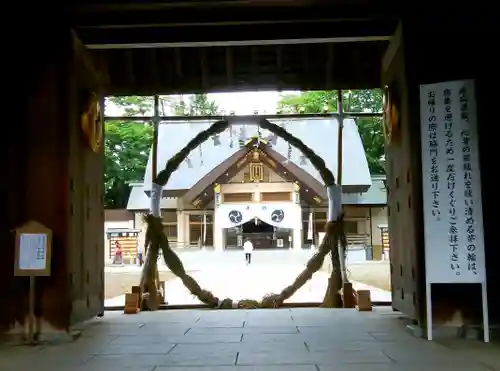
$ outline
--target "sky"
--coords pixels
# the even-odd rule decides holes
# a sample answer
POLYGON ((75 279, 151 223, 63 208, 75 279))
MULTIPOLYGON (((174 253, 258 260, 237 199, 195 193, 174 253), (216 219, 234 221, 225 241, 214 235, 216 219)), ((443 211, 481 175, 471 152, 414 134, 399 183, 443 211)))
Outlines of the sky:
MULTIPOLYGON (((272 114, 276 113, 277 104, 279 100, 281 93, 277 91, 252 91, 248 92, 218 93, 207 93, 209 100, 214 100, 221 110, 228 114, 232 111, 234 111, 236 115, 242 115, 253 114, 257 110, 259 114, 272 114)), ((110 104, 106 104, 106 116, 117 116, 121 114, 121 109, 110 104)), ((298 93, 293 91, 287 91, 282 93, 289 94, 298 93)))
POLYGON ((240 115, 253 114, 256 109, 261 114, 265 113, 272 114, 276 113, 277 104, 280 97, 280 93, 276 91, 267 91, 265 92, 242 92, 228 93, 208 94, 208 99, 215 101, 218 106, 227 113, 231 111, 235 111, 235 114, 240 115))

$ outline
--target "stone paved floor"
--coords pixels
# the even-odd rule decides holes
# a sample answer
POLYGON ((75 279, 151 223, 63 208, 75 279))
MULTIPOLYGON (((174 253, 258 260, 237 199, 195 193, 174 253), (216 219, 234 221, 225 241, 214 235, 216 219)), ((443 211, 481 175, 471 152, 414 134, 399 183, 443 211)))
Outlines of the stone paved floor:
POLYGON ((300 309, 208 311, 200 310, 145 312, 135 315, 126 315, 116 312, 107 312, 103 319, 94 321, 86 327, 79 339, 72 343, 46 345, 33 348, 0 346, 0 371, 38 370, 69 371, 87 370, 92 371, 116 370, 137 371, 343 371, 500 371, 500 350, 497 346, 471 341, 454 341, 445 345, 412 337, 404 331, 404 322, 398 314, 387 309, 379 309, 371 313, 361 313, 354 310, 305 308, 300 309))

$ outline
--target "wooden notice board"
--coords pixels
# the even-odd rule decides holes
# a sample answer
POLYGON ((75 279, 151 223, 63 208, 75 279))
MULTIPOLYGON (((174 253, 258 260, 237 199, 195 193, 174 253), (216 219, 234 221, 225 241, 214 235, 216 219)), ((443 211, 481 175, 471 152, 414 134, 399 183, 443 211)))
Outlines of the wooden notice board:
POLYGON ((30 221, 15 229, 16 236, 15 243, 15 253, 14 276, 29 276, 33 277, 40 276, 50 276, 51 272, 52 240, 52 231, 43 225, 35 221, 30 221))

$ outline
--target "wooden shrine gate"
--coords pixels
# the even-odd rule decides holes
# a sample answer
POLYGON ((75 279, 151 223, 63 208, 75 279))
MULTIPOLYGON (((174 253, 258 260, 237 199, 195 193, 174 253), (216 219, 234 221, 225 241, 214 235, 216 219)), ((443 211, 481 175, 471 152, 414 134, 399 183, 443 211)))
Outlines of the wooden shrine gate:
MULTIPOLYGON (((7 58, 7 73, 17 78, 5 82, 4 89, 12 97, 9 109, 20 114, 13 123, 9 122, 9 138, 1 145, 6 177, 1 192, 7 223, 0 224, 1 243, 4 248, 0 264, 3 300, 0 309, 0 330, 21 329, 27 312, 28 282, 13 276, 14 238, 11 230, 29 220, 36 220, 53 230, 52 276, 41 279, 36 299, 36 314, 42 324, 41 330, 67 330, 72 324, 94 316, 103 310, 104 242, 103 181, 103 146, 93 151, 82 129, 81 116, 87 109, 89 93, 129 94, 174 92, 166 87, 175 87, 175 93, 258 88, 315 88, 319 89, 387 87, 398 90, 400 99, 399 139, 389 141, 387 154, 390 218, 390 237, 393 284, 393 306, 423 324, 425 320, 424 247, 422 224, 422 203, 418 85, 433 82, 469 78, 477 78, 479 121, 482 148, 495 147, 498 127, 490 124, 486 133, 487 109, 495 105, 494 94, 490 94, 491 78, 496 70, 488 53, 476 40, 485 40, 492 33, 486 20, 473 25, 469 18, 444 22, 444 17, 433 23, 426 19, 403 18, 400 33, 388 43, 390 35, 384 35, 383 46, 350 45, 346 42, 331 46, 317 46, 326 60, 303 58, 301 64, 292 64, 290 56, 303 55, 307 48, 291 47, 289 54, 279 52, 279 45, 267 45, 261 55, 258 48, 242 59, 250 63, 240 70, 231 62, 233 53, 222 53, 225 64, 205 64, 207 54, 195 45, 182 51, 174 64, 167 64, 173 71, 166 75, 154 75, 154 69, 139 68, 137 48, 134 53, 93 52, 93 58, 67 26, 56 22, 50 30, 44 25, 29 24, 11 45, 14 58, 7 58), (131 61, 124 66, 140 73, 117 72, 111 55, 126 54, 131 61), (308 85, 304 76, 321 70, 308 85), (221 67, 230 66, 234 70, 220 73, 221 67), (373 58, 377 66, 361 64, 373 58), (264 62, 271 54, 273 63, 266 66, 264 62), (178 61, 190 63, 187 69, 178 61), (189 58, 189 54, 201 57, 189 58)), ((483 197, 491 201, 484 203, 484 212, 488 281, 491 288, 489 297, 490 315, 500 321, 500 300, 494 288, 499 284, 500 274, 495 265, 500 257, 495 241, 496 192, 495 172, 483 170, 483 197)), ((473 319, 478 317, 476 305, 469 299, 477 294, 475 288, 459 285, 451 289, 436 288, 435 299, 461 309, 473 319)), ((315 28, 316 36, 323 30, 345 35, 357 28, 328 28, 324 23, 315 28)), ((487 170, 485 150, 480 150, 482 168, 487 170)), ((153 62, 162 52, 157 54, 144 52, 153 62)), ((267 11, 254 12, 270 16, 267 11)))

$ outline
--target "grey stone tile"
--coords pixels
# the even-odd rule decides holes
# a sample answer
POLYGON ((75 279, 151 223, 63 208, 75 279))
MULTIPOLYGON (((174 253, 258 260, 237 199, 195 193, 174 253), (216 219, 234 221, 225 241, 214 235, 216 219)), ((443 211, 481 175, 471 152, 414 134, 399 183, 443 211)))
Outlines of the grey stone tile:
POLYGON ((290 318, 291 319, 277 319, 273 318, 267 319, 251 318, 253 319, 247 319, 245 322, 245 326, 252 327, 279 327, 294 326, 296 325, 294 321, 290 318))
POLYGON ((179 344, 166 356, 162 360, 160 364, 162 366, 176 365, 181 366, 211 366, 234 365, 236 361, 238 353, 240 349, 239 344, 232 344, 228 343, 226 344, 179 344))
POLYGON ((215 354, 172 354, 164 357, 160 363, 160 366, 217 366, 213 369, 217 369, 221 366, 227 366, 234 365, 236 361, 237 357, 237 353, 231 354, 227 353, 221 354, 219 353, 215 354))
POLYGON ((359 350, 368 351, 383 351, 385 344, 380 342, 374 341, 352 341, 348 340, 335 342, 327 341, 322 341, 311 337, 305 341, 307 346, 311 352, 318 352, 341 351, 361 351, 359 350))
POLYGON ((96 352, 96 354, 121 355, 142 355, 167 354, 176 344, 151 344, 147 343, 139 343, 132 345, 114 344, 104 347, 96 352))
POLYGON ((115 337, 112 341, 109 342, 109 345, 115 346, 116 345, 125 345, 148 344, 154 345, 158 344, 173 343, 177 342, 170 340, 173 338, 181 337, 185 335, 144 335, 124 335, 115 337))
POLYGON ((480 366, 473 368, 449 365, 435 364, 429 365, 407 364, 399 364, 395 363, 391 364, 375 364, 360 363, 356 364, 339 364, 335 366, 318 364, 319 371, 332 371, 332 367, 334 371, 491 371, 491 369, 485 369, 480 366))
POLYGON ((289 309, 268 309, 266 310, 259 310, 249 311, 245 322, 245 326, 265 327, 270 326, 274 327, 279 326, 296 326, 292 318, 291 313, 289 309))
POLYGON ((86 337, 104 336, 121 335, 133 335, 140 331, 140 327, 144 325, 143 323, 131 324, 121 324, 123 325, 115 324, 107 324, 102 322, 88 328, 83 332, 81 336, 85 338, 86 337))
POLYGON ((140 328, 136 333, 139 334, 155 334, 159 335, 164 334, 185 334, 190 328, 191 324, 173 323, 168 324, 160 323, 156 323, 152 322, 145 325, 140 328))
POLYGON ((265 346, 272 346, 275 344, 288 344, 292 345, 298 343, 304 345, 304 339, 298 333, 294 334, 270 334, 265 333, 261 334, 244 334, 242 340, 243 345, 248 344, 263 343, 268 345, 265 346))
POLYGON ((312 358, 317 365, 325 365, 348 364, 352 363, 359 364, 390 364, 395 363, 381 351, 373 350, 332 350, 334 351, 322 352, 312 352, 312 358))
POLYGON ((0 370, 5 371, 21 371, 37 369, 41 370, 44 369, 48 369, 56 371, 64 371, 77 369, 93 358, 91 355, 80 356, 60 354, 56 356, 38 356, 31 355, 27 357, 12 357, 0 362, 0 370))
POLYGON ((155 371, 222 371, 317 371, 317 368, 313 365, 301 365, 297 366, 289 365, 279 365, 271 366, 273 365, 257 366, 244 366, 238 365, 240 366, 197 366, 191 367, 187 366, 175 367, 166 367, 160 366, 155 369, 155 371))
POLYGON ((236 353, 241 350, 243 344, 239 343, 212 343, 210 344, 179 344, 175 346, 169 354, 182 353, 196 352, 203 353, 217 353, 232 352, 236 353))
POLYGON ((135 315, 111 314, 84 327, 82 336, 74 343, 46 344, 40 347, 12 347, 0 346, 0 371, 20 371, 46 368, 55 371, 106 371, 110 370, 151 371, 155 368, 161 371, 279 371, 283 370, 298 371, 315 370, 315 363, 322 371, 466 371, 498 371, 499 348, 475 342, 451 342, 444 345, 409 336, 404 330, 404 321, 394 314, 376 311, 369 313, 360 313, 353 310, 333 309, 305 309, 212 311, 203 310, 146 312, 135 315))
POLYGON ((244 333, 244 326, 228 326, 224 327, 214 326, 197 326, 190 328, 186 335, 201 334, 205 335, 217 333, 218 334, 240 334, 240 335, 244 333))
POLYGON ((192 334, 188 332, 186 335, 176 335, 154 336, 143 336, 139 337, 127 336, 122 336, 117 338, 110 343, 113 345, 123 345, 146 344, 156 345, 157 344, 162 344, 193 343, 240 343, 242 335, 240 334, 222 334, 217 332, 210 334, 211 333, 201 334, 192 334))
POLYGON ((102 318, 90 320, 86 322, 87 326, 76 326, 79 327, 91 327, 96 325, 109 326, 131 326, 142 325, 148 323, 166 324, 173 323, 189 323, 198 321, 201 317, 201 313, 198 311, 192 311, 186 310, 177 311, 167 310, 169 311, 142 312, 132 315, 127 315, 120 312, 105 312, 105 314, 102 318))
POLYGON ((387 332, 369 331, 367 332, 374 338, 379 341, 416 341, 415 337, 405 332, 385 331, 387 332))
POLYGON ((302 351, 286 349, 287 348, 268 348, 266 349, 260 349, 257 351, 250 351, 244 350, 239 353, 237 365, 299 365, 314 364, 314 358, 312 354, 305 349, 302 351))
POLYGON ((222 318, 218 319, 203 319, 202 317, 202 319, 191 326, 190 325, 191 328, 204 327, 241 327, 241 329, 244 325, 245 321, 244 319, 226 319, 222 318))
POLYGON ((241 343, 242 334, 228 334, 220 333, 216 332, 212 334, 192 334, 188 333, 182 337, 177 337, 175 342, 180 344, 187 343, 193 343, 200 344, 205 343, 209 344, 220 343, 241 343))
POLYGON ((200 326, 193 327, 189 330, 187 334, 210 334, 215 332, 219 333, 236 334, 260 334, 258 333, 267 334, 291 334, 298 333, 297 326, 250 326, 245 323, 245 327, 210 327, 206 326, 202 327, 200 326))
POLYGON ((81 366, 80 366, 82 370, 95 371, 116 370, 127 369, 147 370, 151 370, 162 362, 165 357, 164 355, 98 355, 93 358, 81 366))
POLYGON ((437 361, 444 362, 453 362, 456 360, 461 360, 468 361, 460 354, 434 344, 426 345, 421 344, 414 347, 407 343, 392 343, 394 344, 384 346, 383 353, 396 362, 410 363, 415 362, 433 362, 437 361))
POLYGON ((353 340, 362 341, 374 341, 374 338, 367 332, 363 330, 345 328, 341 329, 333 327, 321 327, 299 326, 298 330, 305 339, 320 339, 323 341, 336 341, 334 342, 346 340, 355 341, 353 340))
POLYGON ((255 326, 245 323, 243 334, 254 334, 252 333, 259 334, 294 334, 298 333, 298 329, 295 325, 271 326, 255 326))

